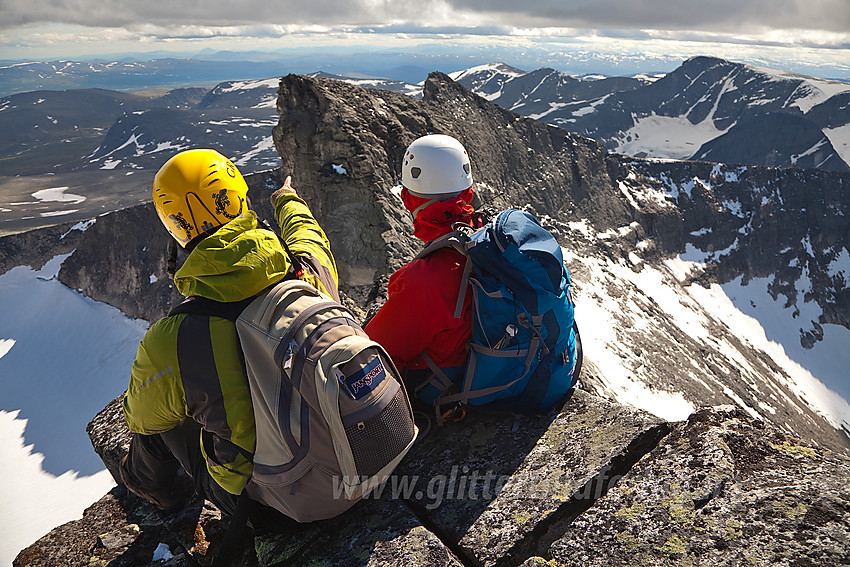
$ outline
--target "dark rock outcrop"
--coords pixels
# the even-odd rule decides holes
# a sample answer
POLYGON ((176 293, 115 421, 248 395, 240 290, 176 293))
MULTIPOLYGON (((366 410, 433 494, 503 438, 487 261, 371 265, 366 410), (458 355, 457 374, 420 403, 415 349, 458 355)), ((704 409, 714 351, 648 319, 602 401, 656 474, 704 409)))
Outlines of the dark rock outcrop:
POLYGON ((823 131, 823 127, 808 119, 796 115, 767 114, 756 116, 730 127, 729 130, 701 146, 693 156, 697 160, 734 164, 758 164, 773 167, 789 167, 843 171, 850 170, 823 131))
MULTIPOLYGON (((117 307, 129 316, 154 321, 162 317, 182 299, 166 270, 169 235, 162 227, 152 203, 117 211, 100 218, 84 232, 75 234, 76 252, 64 262, 58 278, 70 288, 81 290, 94 299, 117 307)), ((277 171, 246 176, 252 203, 260 218, 266 219, 275 226, 268 196, 283 183, 277 171)), ((19 239, 24 236, 15 235, 9 238, 19 239)), ((182 251, 177 260, 184 258, 182 251)), ((51 227, 42 231, 53 231, 51 227)))
POLYGON ((404 150, 415 138, 430 133, 445 133, 462 139, 476 167, 474 175, 482 205, 496 208, 527 203, 530 210, 552 216, 587 218, 600 227, 627 223, 632 219, 625 199, 611 181, 617 165, 598 144, 536 121, 518 116, 481 99, 440 73, 433 73, 426 82, 421 103, 394 92, 367 90, 344 83, 290 75, 282 79, 277 108, 282 118, 272 134, 286 173, 290 172, 332 240, 345 292, 355 298, 372 300, 385 290, 385 277, 414 255, 421 245, 413 239, 409 215, 390 190, 398 184, 397 176, 404 150))

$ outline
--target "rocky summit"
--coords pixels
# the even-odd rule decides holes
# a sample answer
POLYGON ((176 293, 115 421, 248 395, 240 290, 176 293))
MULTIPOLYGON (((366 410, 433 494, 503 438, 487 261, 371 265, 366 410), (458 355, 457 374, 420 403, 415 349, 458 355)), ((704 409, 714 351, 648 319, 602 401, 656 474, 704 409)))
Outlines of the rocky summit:
MULTIPOLYGON (((399 163, 408 143, 426 133, 450 133, 463 141, 473 160, 478 206, 498 209, 513 205, 536 214, 562 243, 578 301, 591 306, 618 305, 608 343, 588 341, 580 387, 561 407, 538 417, 470 412, 464 420, 439 427, 420 417, 423 436, 387 483, 346 514, 285 534, 254 534, 239 549, 242 565, 742 565, 850 565, 850 441, 842 428, 809 403, 784 366, 739 334, 729 322, 691 301, 679 317, 645 285, 649 277, 690 298, 698 288, 739 278, 774 277, 774 290, 807 314, 816 305, 823 315, 801 323, 800 339, 818 343, 817 325, 847 325, 849 305, 839 277, 830 270, 848 231, 839 218, 850 212, 847 174, 687 163, 667 164, 608 155, 598 143, 497 107, 436 72, 426 81, 422 102, 390 91, 367 90, 328 79, 288 76, 280 80, 274 141, 283 167, 247 178, 258 214, 270 219, 268 196, 288 174, 331 238, 346 303, 361 319, 383 302, 388 276, 418 251, 409 217, 397 196, 399 163), (613 378, 614 372, 626 372, 643 393, 693 408, 679 419, 661 417, 633 405, 613 378), (689 271, 662 270, 684 251, 701 251, 701 263, 689 271), (794 241, 817 242, 806 255, 794 241), (803 294, 796 286, 803 276, 812 284, 803 294), (613 343, 619 367, 608 360, 613 343)), ((58 274, 62 283, 134 316, 156 321, 180 298, 165 275, 165 234, 149 204, 101 216, 85 231, 62 225, 0 239, 0 271, 24 263, 40 265, 52 256, 73 251, 58 274)), ((174 515, 162 515, 118 485, 78 520, 57 528, 17 556, 14 565, 210 565, 228 521, 199 499, 174 515)), ((129 439, 117 397, 87 427, 93 446, 115 478, 129 439)), ((578 320, 590 337, 595 320, 578 320)))

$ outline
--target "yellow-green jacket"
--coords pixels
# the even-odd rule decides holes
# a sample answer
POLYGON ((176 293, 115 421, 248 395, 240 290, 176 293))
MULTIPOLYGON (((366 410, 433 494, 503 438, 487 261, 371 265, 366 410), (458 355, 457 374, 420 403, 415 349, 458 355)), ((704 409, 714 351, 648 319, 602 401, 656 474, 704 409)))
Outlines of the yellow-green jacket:
MULTIPOLYGON (((212 478, 228 492, 239 495, 252 473, 251 457, 255 447, 254 416, 246 378, 244 374, 234 322, 223 318, 180 314, 166 317, 152 325, 139 345, 128 388, 123 400, 124 415, 131 432, 149 435, 168 431, 189 416, 203 425, 200 445, 212 478)), ((284 278, 290 267, 289 259, 276 235, 258 227, 254 211, 248 211, 198 244, 175 275, 176 288, 185 296, 198 296, 222 302, 235 302, 249 298, 284 278)), ((278 199, 275 214, 284 240, 292 253, 297 255, 306 269, 299 277, 338 301, 338 275, 328 239, 304 202, 294 194, 285 194, 278 199)))

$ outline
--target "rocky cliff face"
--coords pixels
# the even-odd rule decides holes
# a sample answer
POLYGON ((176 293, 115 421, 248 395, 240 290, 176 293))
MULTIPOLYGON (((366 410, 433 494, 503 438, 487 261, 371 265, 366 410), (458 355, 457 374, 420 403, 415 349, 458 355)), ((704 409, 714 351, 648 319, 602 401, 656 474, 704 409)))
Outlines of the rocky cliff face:
POLYGON ((644 220, 656 230, 657 242, 668 252, 684 252, 691 246, 691 256, 706 262, 710 278, 723 283, 742 277, 745 281, 755 278, 770 278, 773 294, 784 296, 787 304, 801 307, 804 303, 815 303, 824 312, 817 321, 800 321, 802 342, 816 342, 820 324, 835 324, 850 328, 850 273, 834 268, 850 241, 850 179, 848 175, 829 171, 776 169, 701 163, 669 163, 627 159, 625 167, 639 175, 638 184, 659 187, 665 201, 678 209, 675 222, 666 214, 659 223, 651 212, 644 220))
MULTIPOLYGON (((393 192, 403 150, 414 138, 430 132, 452 134, 464 141, 474 165, 479 204, 497 208, 514 205, 535 212, 563 245, 579 302, 592 307, 613 301, 619 307, 610 329, 620 362, 616 370, 645 381, 647 393, 677 395, 695 406, 735 403, 746 410, 704 409, 678 424, 612 401, 624 397, 595 343, 586 345, 587 364, 580 391, 561 410, 533 418, 481 415, 430 432, 404 463, 383 494, 357 505, 351 513, 286 537, 263 536, 245 544, 245 562, 264 565, 329 564, 536 565, 544 558, 566 565, 641 557, 646 564, 698 563, 707 553, 719 564, 773 561, 781 565, 848 562, 849 476, 846 436, 801 399, 784 370, 765 352, 753 347, 723 320, 708 317, 698 333, 646 290, 640 278, 660 277, 662 264, 678 252, 703 251, 702 268, 683 282, 666 274, 665 286, 681 290, 693 279, 705 283, 769 274, 772 259, 789 265, 777 272, 776 289, 790 298, 794 254, 802 262, 800 239, 818 243, 805 266, 809 275, 847 240, 847 175, 752 168, 744 170, 704 164, 666 164, 611 157, 597 143, 513 114, 475 96, 439 73, 429 76, 421 103, 388 91, 370 91, 339 82, 295 76, 281 79, 274 141, 283 162, 282 170, 250 177, 252 203, 268 219, 268 194, 289 174, 331 239, 347 303, 360 316, 381 302, 388 275, 418 250, 408 215, 393 192), (793 549, 775 542, 800 541, 793 549)), ((137 317, 156 320, 179 298, 165 275, 165 235, 149 204, 103 216, 85 230, 58 227, 0 239, 0 268, 42 263, 53 254, 75 250, 58 275, 65 284, 137 317)), ((174 517, 160 516, 118 488, 89 510, 83 520, 58 528, 19 556, 15 565, 79 564, 146 565, 162 542, 168 547, 171 565, 207 564, 219 541, 224 520, 200 501, 174 517)), ((95 447, 112 473, 128 442, 117 404, 112 404, 88 428, 95 447)), ((824 318, 847 325, 846 292, 826 277, 796 301, 814 301, 824 307, 824 318)), ((578 321, 590 333, 596 320, 578 321)), ((705 316, 692 304, 689 317, 705 316)))
POLYGON ((444 75, 434 73, 426 80, 422 103, 390 91, 370 91, 344 83, 291 76, 282 79, 278 107, 281 118, 272 135, 283 162, 282 170, 291 173, 331 239, 347 293, 357 297, 375 298, 385 286, 382 279, 411 257, 421 245, 412 238, 412 224, 399 199, 393 193, 404 150, 414 139, 431 132, 447 133, 461 139, 477 164, 475 178, 481 205, 497 208, 512 204, 525 204, 540 215, 587 218, 600 227, 626 223, 632 218, 626 201, 611 181, 617 165, 598 144, 542 123, 517 116, 477 97, 444 75))

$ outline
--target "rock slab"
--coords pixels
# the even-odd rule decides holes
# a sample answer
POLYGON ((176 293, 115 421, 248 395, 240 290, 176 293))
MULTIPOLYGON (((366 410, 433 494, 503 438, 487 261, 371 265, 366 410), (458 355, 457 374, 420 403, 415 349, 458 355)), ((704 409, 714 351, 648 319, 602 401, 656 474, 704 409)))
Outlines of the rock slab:
POLYGON ((695 413, 637 465, 612 491, 566 529, 562 538, 552 544, 547 557, 564 566, 655 565, 770 565, 789 566, 850 565, 850 461, 844 457, 806 444, 730 406, 719 409, 703 409, 695 413))

